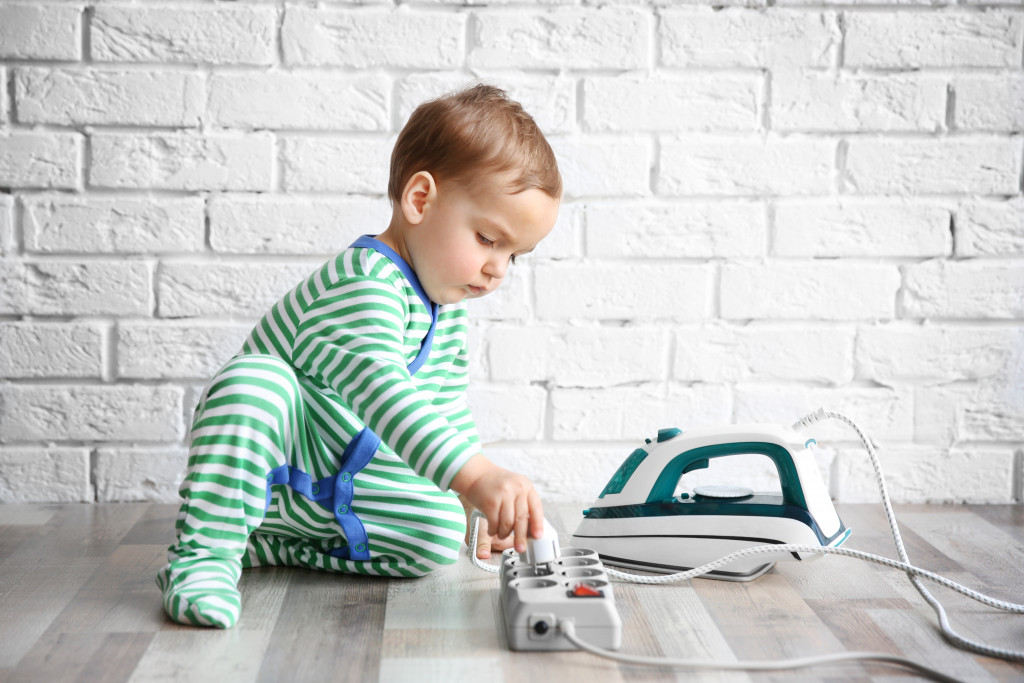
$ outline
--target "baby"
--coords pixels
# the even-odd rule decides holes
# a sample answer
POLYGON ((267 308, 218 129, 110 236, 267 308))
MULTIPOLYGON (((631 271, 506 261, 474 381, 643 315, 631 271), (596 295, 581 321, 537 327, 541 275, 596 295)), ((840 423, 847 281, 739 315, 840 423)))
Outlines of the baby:
POLYGON ((543 509, 530 480, 497 466, 481 455, 479 439, 465 400, 468 362, 466 300, 494 292, 517 257, 532 251, 556 223, 562 184, 553 152, 532 118, 500 89, 480 85, 418 106, 398 137, 392 156, 388 192, 393 209, 388 229, 375 237, 363 236, 281 299, 255 327, 239 352, 211 381, 202 394, 192 423, 188 466, 169 564, 157 574, 166 613, 179 623, 229 628, 241 613, 237 585, 243 566, 290 565, 332 571, 400 577, 420 576, 458 559, 469 509, 477 508, 486 516, 490 538, 477 551, 480 556, 511 545, 522 553, 528 537, 543 533, 543 509))

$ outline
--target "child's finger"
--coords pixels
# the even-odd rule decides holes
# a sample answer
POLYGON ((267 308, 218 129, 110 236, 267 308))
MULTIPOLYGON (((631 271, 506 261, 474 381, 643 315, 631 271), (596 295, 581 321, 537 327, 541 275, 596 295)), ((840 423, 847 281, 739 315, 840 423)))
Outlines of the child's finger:
POLYGON ((490 540, 490 547, 492 554, 496 552, 500 552, 513 547, 513 539, 509 537, 504 538, 492 537, 490 540))
POLYGON ((515 526, 515 520, 516 514, 514 502, 506 500, 502 502, 498 515, 498 524, 493 535, 503 538, 513 533, 515 526))
POLYGON ((544 532, 544 519, 543 506, 539 494, 532 488, 527 497, 527 504, 529 513, 530 529, 530 535, 534 538, 541 538, 544 532))
POLYGON ((475 551, 477 559, 489 559, 491 556, 491 540, 489 536, 486 537, 482 535, 478 537, 475 551))
POLYGON ((525 496, 520 496, 516 498, 515 509, 514 540, 516 552, 525 552, 528 535, 528 531, 530 520, 528 503, 525 496))

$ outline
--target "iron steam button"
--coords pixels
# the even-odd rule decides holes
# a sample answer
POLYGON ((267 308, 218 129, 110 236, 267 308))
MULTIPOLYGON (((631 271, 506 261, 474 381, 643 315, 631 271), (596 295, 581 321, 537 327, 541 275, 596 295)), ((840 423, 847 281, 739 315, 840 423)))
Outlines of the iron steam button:
POLYGON ((678 428, 667 428, 658 430, 657 442, 661 443, 668 440, 673 438, 681 434, 683 432, 678 428))

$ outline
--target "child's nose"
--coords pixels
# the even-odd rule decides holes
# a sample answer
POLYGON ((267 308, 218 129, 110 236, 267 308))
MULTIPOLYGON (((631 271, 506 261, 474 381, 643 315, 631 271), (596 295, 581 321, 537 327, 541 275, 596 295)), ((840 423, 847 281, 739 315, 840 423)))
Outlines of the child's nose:
POLYGON ((508 261, 503 259, 501 255, 495 255, 487 260, 484 267, 484 273, 496 279, 502 279, 507 271, 508 261))

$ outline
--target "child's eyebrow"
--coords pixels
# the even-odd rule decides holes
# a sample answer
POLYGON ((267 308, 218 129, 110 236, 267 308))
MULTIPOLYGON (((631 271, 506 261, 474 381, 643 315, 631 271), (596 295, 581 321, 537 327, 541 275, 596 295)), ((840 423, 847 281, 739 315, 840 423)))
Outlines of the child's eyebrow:
POLYGON ((493 219, 482 216, 481 221, 497 231, 503 239, 510 240, 511 237, 509 231, 504 226, 504 225, 493 219))

